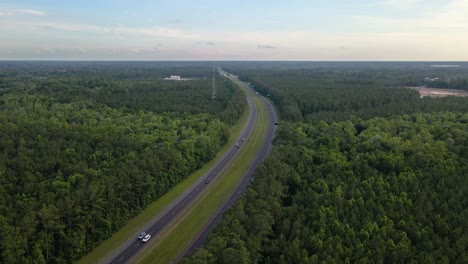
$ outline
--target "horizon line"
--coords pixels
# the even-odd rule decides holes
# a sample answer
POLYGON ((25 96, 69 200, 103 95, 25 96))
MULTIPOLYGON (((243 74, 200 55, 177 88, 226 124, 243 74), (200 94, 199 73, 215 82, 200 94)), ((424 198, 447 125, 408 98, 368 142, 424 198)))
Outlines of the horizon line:
POLYGON ((0 59, 0 62, 65 62, 457 62, 461 62, 468 63, 468 60, 228 60, 211 60, 207 59, 205 60, 183 59, 159 60, 150 60, 128 59, 0 59))

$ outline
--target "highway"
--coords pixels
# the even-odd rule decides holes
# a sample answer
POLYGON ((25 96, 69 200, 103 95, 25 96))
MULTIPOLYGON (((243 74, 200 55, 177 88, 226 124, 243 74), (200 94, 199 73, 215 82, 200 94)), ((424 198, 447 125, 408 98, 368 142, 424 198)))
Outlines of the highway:
MULTIPOLYGON (((251 95, 247 95, 249 110, 248 122, 241 134, 230 148, 214 166, 201 177, 189 188, 158 215, 138 233, 131 237, 110 255, 99 263, 103 264, 116 263, 130 263, 148 244, 157 239, 159 234, 167 227, 201 198, 209 185, 218 180, 222 175, 224 171, 238 154, 239 150, 236 143, 242 148, 243 143, 242 138, 248 138, 254 129, 257 118, 257 109, 251 98, 254 93, 250 87, 230 75, 219 69, 221 73, 242 86, 248 90, 252 91, 251 95), (136 238, 140 232, 146 232, 152 236, 148 243, 144 243, 136 238)), ((268 133, 262 146, 254 161, 253 160, 244 178, 235 191, 231 193, 230 197, 212 218, 209 225, 205 226, 201 232, 185 251, 179 256, 183 256, 194 248, 201 244, 209 231, 219 220, 222 214, 243 192, 250 181, 255 169, 263 160, 267 156, 271 149, 271 143, 274 133, 274 120, 276 120, 276 114, 273 107, 269 107, 268 101, 263 97, 263 101, 266 107, 271 109, 268 133)))
MULTIPOLYGON (((227 209, 233 205, 235 201, 239 198, 253 179, 254 173, 256 169, 270 153, 272 149, 272 141, 274 137, 274 133, 276 128, 274 124, 278 120, 276 112, 274 108, 266 98, 262 96, 260 96, 264 105, 267 109, 269 113, 269 122, 268 131, 260 150, 257 154, 255 160, 253 160, 242 180, 235 190, 223 205, 211 219, 210 221, 191 242, 189 246, 180 254, 175 263, 179 262, 184 257, 188 256, 195 249, 199 247, 203 244, 206 237, 213 228, 218 224, 222 217, 222 215, 227 209)), ((226 73, 220 70, 222 74, 223 74, 232 81, 240 85, 253 94, 256 92, 251 87, 237 78, 226 73)))

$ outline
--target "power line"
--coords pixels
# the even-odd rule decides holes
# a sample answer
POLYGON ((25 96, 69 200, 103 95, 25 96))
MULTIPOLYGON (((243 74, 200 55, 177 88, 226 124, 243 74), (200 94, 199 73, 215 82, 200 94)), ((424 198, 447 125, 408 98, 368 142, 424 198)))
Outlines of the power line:
POLYGON ((216 93, 215 78, 215 66, 213 65, 212 83, 212 101, 215 101, 216 99, 216 93))

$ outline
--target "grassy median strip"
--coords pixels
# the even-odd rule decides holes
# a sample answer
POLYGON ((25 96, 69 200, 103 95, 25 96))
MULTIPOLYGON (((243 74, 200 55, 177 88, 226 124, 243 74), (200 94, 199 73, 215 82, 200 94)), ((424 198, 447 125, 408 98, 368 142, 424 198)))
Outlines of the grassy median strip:
POLYGON ((230 134, 230 138, 227 144, 219 151, 215 158, 180 183, 159 199, 151 204, 139 214, 131 220, 110 238, 106 240, 99 246, 76 263, 81 264, 97 263, 110 254, 127 240, 128 238, 133 236, 158 214, 178 197, 197 180, 201 176, 207 172, 223 155, 234 143, 237 138, 242 132, 244 128, 247 124, 249 113, 246 108, 246 110, 238 122, 229 129, 230 134))
POLYGON ((149 248, 146 248, 134 261, 134 263, 171 263, 179 256, 180 252, 186 248, 188 244, 202 229, 221 206, 231 193, 233 192, 257 154, 261 147, 267 132, 268 126, 268 114, 263 104, 257 96, 254 99, 258 109, 257 121, 254 130, 252 134, 240 150, 241 153, 234 159, 230 166, 225 172, 222 178, 207 189, 204 197, 191 208, 191 211, 181 216, 169 227, 155 239, 158 241, 153 241, 149 248))

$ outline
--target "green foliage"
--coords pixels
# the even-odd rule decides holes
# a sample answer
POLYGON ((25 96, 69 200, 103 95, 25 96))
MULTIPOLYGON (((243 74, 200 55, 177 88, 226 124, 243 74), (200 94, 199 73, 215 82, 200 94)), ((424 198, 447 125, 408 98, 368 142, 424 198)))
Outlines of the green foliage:
POLYGON ((245 95, 230 82, 216 74, 217 100, 211 102, 212 84, 212 68, 210 64, 199 62, 190 63, 186 62, 174 63, 166 63, 150 62, 146 63, 124 62, 97 62, 93 63, 89 62, 22 62, 2 62, 0 66, 5 68, 0 74, 0 95, 14 93, 20 95, 24 93, 33 94, 42 94, 54 98, 59 102, 66 103, 87 100, 106 105, 113 108, 121 108, 131 112, 136 112, 142 110, 158 113, 169 112, 187 112, 193 114, 208 113, 218 117, 222 121, 229 125, 234 124, 240 117, 246 107, 245 95), (183 81, 168 81, 163 78, 176 74, 188 79, 183 81))
POLYGON ((135 115, 102 106, 78 102, 63 104, 42 96, 7 96, 0 99, 1 141, 0 150, 0 182, 2 226, 1 258, 8 263, 30 263, 41 255, 49 263, 74 260, 109 236, 144 207, 159 197, 214 156, 217 150, 228 138, 227 126, 206 114, 191 115, 165 114, 157 115, 142 111, 135 115))
POLYGON ((398 263, 463 263, 468 261, 466 248, 468 244, 468 212, 466 179, 468 175, 468 114, 447 113, 443 114, 416 114, 329 124, 322 122, 316 125, 300 123, 280 126, 273 153, 257 172, 255 181, 240 200, 226 214, 223 220, 209 237, 204 247, 193 254, 185 263, 225 263, 226 254, 237 252, 240 262, 243 250, 247 252, 247 263, 398 263))
POLYGON ((244 94, 228 82, 224 82, 217 75, 218 101, 211 102, 211 65, 174 65, 170 69, 156 63, 78 63, 60 62, 28 63, 4 62, 0 74, 0 263, 72 263, 110 236, 146 206, 160 197, 182 180, 214 157, 217 152, 228 140, 228 125, 234 124, 243 113, 246 103, 244 94), (177 82, 161 80, 168 73, 195 79, 177 82))
POLYGON ((467 263, 468 229, 468 205, 465 198, 468 194, 468 187, 465 183, 468 175, 468 106, 466 98, 420 98, 417 92, 403 87, 424 85, 447 88, 466 89, 466 62, 459 68, 442 69, 430 67, 429 63, 281 62, 276 63, 260 62, 252 63, 232 62, 227 65, 243 79, 251 83, 258 92, 271 97, 279 109, 283 120, 278 131, 273 152, 264 164, 256 171, 254 183, 237 203, 225 214, 224 219, 209 236, 204 247, 196 251, 185 263, 225 263, 225 252, 247 252, 247 263, 467 263))
MULTIPOLYGON (((413 90, 401 87, 424 85, 426 72, 419 70, 403 69, 397 70, 390 68, 351 68, 313 68, 311 69, 294 69, 282 70, 264 69, 236 69, 242 78, 251 83, 256 90, 265 95, 269 94, 278 107, 283 118, 290 121, 305 121, 317 123, 323 120, 329 122, 342 121, 352 119, 366 119, 378 116, 385 117, 397 114, 407 114, 425 112, 453 111, 462 112, 468 111, 468 105, 465 98, 420 98, 418 92, 413 90), (420 80, 421 82, 408 80, 410 77, 420 80)), ((464 72, 458 74, 468 80, 468 75, 464 72)), ((447 72, 447 76, 453 76, 447 72)), ((444 73, 438 72, 439 75, 444 73)))

